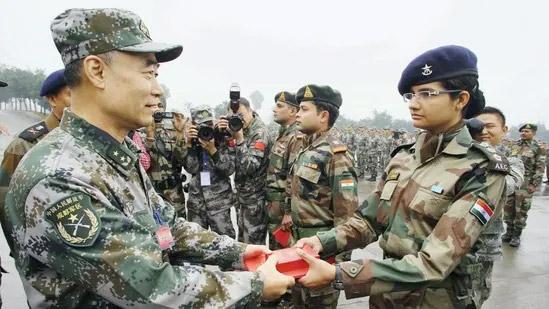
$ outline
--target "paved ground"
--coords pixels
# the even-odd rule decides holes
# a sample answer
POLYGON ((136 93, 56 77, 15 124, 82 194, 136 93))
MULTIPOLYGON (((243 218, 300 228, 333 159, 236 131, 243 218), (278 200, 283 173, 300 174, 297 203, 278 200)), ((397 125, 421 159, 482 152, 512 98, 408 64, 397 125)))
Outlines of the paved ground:
MULTIPOLYGON (((549 220, 549 187, 544 185, 541 190, 534 199, 533 206, 530 212, 527 229, 525 230, 520 248, 515 249, 505 246, 503 260, 496 262, 493 281, 493 294, 483 308, 523 308, 534 309, 549 308, 549 259, 549 247, 545 247, 549 240, 549 228, 547 224, 549 220)), ((2 283, 1 293, 5 308, 26 308, 26 303, 23 288, 12 259, 8 256, 8 248, 4 238, 0 235, 0 252, 2 259, 2 265, 10 272, 2 277, 2 283)), ((15 134, 37 119, 35 115, 28 113, 7 113, 0 110, 0 123, 7 126, 12 134, 15 134)), ((364 249, 353 251, 353 258, 381 258, 381 251, 377 244, 372 244, 364 249)), ((339 308, 367 308, 367 298, 348 300, 342 294, 339 308)), ((372 183, 364 182, 360 184, 359 193, 361 200, 373 188, 372 183)), ((9 141, 10 137, 0 136, 0 156, 9 141)))

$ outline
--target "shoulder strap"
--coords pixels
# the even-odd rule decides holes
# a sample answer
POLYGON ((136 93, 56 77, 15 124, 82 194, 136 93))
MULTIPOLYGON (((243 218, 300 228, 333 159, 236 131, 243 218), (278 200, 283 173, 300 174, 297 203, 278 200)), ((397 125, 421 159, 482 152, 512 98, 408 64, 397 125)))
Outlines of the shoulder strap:
POLYGON ((29 142, 33 142, 40 137, 48 133, 49 131, 44 121, 42 121, 26 129, 19 134, 19 137, 29 142))

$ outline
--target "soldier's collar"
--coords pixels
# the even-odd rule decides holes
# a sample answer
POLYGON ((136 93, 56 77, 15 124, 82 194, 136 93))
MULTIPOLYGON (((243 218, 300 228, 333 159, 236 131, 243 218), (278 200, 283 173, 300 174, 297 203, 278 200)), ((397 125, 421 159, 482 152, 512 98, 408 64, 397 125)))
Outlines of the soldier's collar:
POLYGON ((79 117, 70 111, 66 110, 60 123, 60 127, 71 135, 81 143, 99 154, 126 176, 130 170, 135 167, 135 164, 138 159, 137 148, 127 136, 122 144, 100 128, 94 126, 85 120, 79 117))
POLYGON ((443 152, 447 154, 454 155, 466 155, 473 142, 473 140, 466 126, 462 126, 458 131, 453 137, 444 149, 443 152))
POLYGON ((310 146, 314 147, 318 145, 323 141, 327 138, 326 137, 333 131, 331 128, 325 131, 317 132, 309 136, 308 140, 310 146))

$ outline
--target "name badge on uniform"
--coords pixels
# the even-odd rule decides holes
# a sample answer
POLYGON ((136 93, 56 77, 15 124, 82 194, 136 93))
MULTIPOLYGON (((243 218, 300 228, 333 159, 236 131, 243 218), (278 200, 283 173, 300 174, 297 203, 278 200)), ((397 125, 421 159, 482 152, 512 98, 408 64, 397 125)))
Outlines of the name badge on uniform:
POLYGON ((200 182, 202 187, 209 186, 211 185, 210 172, 208 171, 202 171, 204 172, 200 172, 200 182))
POLYGON ((388 176, 387 179, 388 181, 397 180, 398 180, 398 179, 400 175, 401 174, 397 171, 395 170, 391 170, 393 171, 390 171, 388 176))
POLYGON ((436 184, 431 187, 431 191, 438 194, 442 194, 444 192, 444 188, 440 185, 438 184, 436 184))

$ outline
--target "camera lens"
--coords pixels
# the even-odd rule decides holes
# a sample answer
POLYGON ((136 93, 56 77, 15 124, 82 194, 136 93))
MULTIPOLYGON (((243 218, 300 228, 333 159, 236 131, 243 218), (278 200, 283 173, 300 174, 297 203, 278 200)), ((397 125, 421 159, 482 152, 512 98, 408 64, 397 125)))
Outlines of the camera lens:
POLYGON ((237 131, 241 130, 243 126, 243 122, 241 117, 238 115, 234 115, 229 118, 228 125, 231 130, 236 132, 237 131))
POLYGON ((198 137, 203 140, 210 140, 212 139, 214 134, 214 130, 212 127, 205 125, 200 125, 198 129, 198 137))

